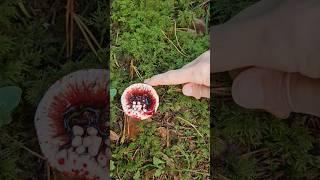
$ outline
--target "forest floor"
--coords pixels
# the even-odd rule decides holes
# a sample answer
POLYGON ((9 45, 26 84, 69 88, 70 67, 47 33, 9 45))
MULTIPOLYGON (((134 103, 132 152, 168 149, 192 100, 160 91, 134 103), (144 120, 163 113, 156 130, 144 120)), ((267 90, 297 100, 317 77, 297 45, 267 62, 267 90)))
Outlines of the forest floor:
POLYGON ((156 115, 150 119, 139 123, 141 131, 135 140, 120 141, 124 130, 123 126, 125 119, 121 109, 120 98, 125 88, 134 83, 143 82, 143 80, 160 73, 179 68, 191 61, 204 52, 209 49, 208 25, 209 21, 209 3, 205 1, 194 1, 190 0, 180 1, 158 1, 154 0, 146 1, 135 1, 126 0, 122 1, 114 1, 112 5, 111 28, 111 35, 112 39, 110 68, 111 72, 111 91, 112 95, 111 108, 111 129, 118 140, 112 143, 111 175, 116 179, 142 179, 146 178, 167 179, 209 179, 209 101, 205 99, 197 100, 191 97, 184 96, 181 92, 181 86, 166 86, 154 87, 160 96, 160 104, 156 115))

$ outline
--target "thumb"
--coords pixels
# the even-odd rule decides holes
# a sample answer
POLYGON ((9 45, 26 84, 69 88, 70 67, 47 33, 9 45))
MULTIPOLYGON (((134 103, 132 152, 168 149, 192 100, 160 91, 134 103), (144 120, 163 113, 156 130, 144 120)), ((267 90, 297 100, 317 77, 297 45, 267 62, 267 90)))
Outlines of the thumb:
POLYGON ((184 85, 182 91, 184 95, 188 96, 192 96, 196 98, 196 99, 200 99, 201 97, 210 98, 210 88, 206 86, 193 83, 188 83, 184 85))
POLYGON ((263 109, 273 114, 278 117, 283 118, 287 118, 291 111, 286 97, 285 78, 285 73, 265 69, 255 68, 251 68, 239 74, 234 81, 232 87, 232 96, 236 103, 243 107, 250 109, 263 109))
POLYGON ((278 71, 256 68, 252 68, 245 71, 238 76, 233 83, 232 92, 234 100, 241 106, 252 109, 263 109, 281 118, 287 118, 291 112, 310 114, 320 117, 320 95, 320 79, 314 79, 303 76, 297 73, 286 73, 278 71))

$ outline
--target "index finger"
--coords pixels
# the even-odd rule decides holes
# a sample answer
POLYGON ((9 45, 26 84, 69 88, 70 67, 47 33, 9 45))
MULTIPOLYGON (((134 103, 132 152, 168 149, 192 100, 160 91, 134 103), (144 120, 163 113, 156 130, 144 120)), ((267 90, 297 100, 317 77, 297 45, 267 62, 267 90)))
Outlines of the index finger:
POLYGON ((185 68, 175 70, 171 70, 161 74, 156 75, 150 78, 151 79, 146 79, 144 82, 148 84, 153 86, 164 85, 172 85, 183 84, 188 82, 192 82, 196 83, 195 81, 196 79, 193 72, 195 68, 189 67, 185 68))

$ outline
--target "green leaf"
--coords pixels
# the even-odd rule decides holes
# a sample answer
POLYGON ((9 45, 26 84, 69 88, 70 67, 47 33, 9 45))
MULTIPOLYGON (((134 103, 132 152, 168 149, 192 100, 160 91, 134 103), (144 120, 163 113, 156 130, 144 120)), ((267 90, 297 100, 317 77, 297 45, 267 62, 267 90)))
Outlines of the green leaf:
POLYGON ((0 106, 2 109, 8 111, 6 112, 10 112, 19 104, 21 97, 22 91, 19 87, 13 86, 6 86, 8 87, 4 87, 0 88, 0 106))
POLYGON ((111 100, 112 102, 117 93, 117 89, 113 88, 111 89, 110 90, 110 94, 111 100))
POLYGON ((5 125, 9 124, 12 120, 10 113, 11 112, 9 112, 4 109, 3 110, 0 106, 0 128, 5 125))
POLYGON ((135 180, 140 179, 140 171, 137 171, 134 175, 133 179, 135 180))
POLYGON ((157 166, 161 164, 166 163, 160 159, 156 157, 153 157, 153 163, 156 167, 157 166))
POLYGON ((163 170, 161 169, 157 169, 154 175, 155 177, 159 177, 163 172, 163 170))
POLYGON ((114 161, 112 160, 110 160, 110 171, 113 171, 115 168, 114 161))

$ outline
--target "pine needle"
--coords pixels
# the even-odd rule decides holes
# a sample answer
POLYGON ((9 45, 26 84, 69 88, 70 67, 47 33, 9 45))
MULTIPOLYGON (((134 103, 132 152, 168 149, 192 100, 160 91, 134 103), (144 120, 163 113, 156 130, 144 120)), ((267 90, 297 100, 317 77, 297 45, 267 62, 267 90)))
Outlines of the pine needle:
POLYGON ((69 0, 67 1, 66 14, 66 28, 66 52, 67 58, 72 57, 73 48, 74 34, 74 19, 73 15, 74 9, 74 0, 69 0))
POLYGON ((130 76, 132 80, 133 78, 133 76, 134 72, 135 72, 139 79, 142 80, 143 80, 142 76, 135 65, 133 63, 133 59, 131 59, 130 64, 130 76))
POLYGON ((184 119, 180 117, 176 117, 181 120, 182 120, 189 125, 194 128, 199 135, 200 136, 203 138, 203 136, 198 130, 195 125, 194 125, 190 122, 189 121, 184 119))
POLYGON ((181 50, 182 53, 186 54, 180 45, 177 35, 176 21, 174 21, 174 32, 176 41, 178 46, 181 50))
MULTIPOLYGON (((86 40, 90 48, 93 52, 98 58, 101 62, 102 61, 90 39, 90 33, 88 36, 87 32, 88 33, 85 29, 86 26, 83 26, 82 22, 79 17, 75 14, 74 15, 74 19, 82 33, 86 40)), ((87 27, 86 29, 88 30, 87 27)))
POLYGON ((22 12, 27 18, 31 18, 31 16, 28 12, 23 3, 24 2, 18 2, 18 4, 17 2, 18 6, 22 12))
POLYGON ((185 57, 187 57, 189 56, 180 51, 180 49, 172 42, 173 41, 169 39, 163 30, 161 30, 161 31, 164 36, 176 49, 179 53, 185 57))
POLYGON ((84 29, 87 33, 91 39, 98 48, 98 49, 102 49, 102 48, 95 37, 83 21, 82 22, 82 17, 78 15, 75 14, 76 17, 77 15, 77 17, 79 21, 79 22, 84 29))
POLYGON ((127 121, 128 119, 126 115, 124 115, 124 120, 123 124, 122 135, 120 140, 120 144, 123 144, 124 143, 126 138, 125 134, 127 134, 125 132, 127 128, 126 129, 127 123, 127 121))

